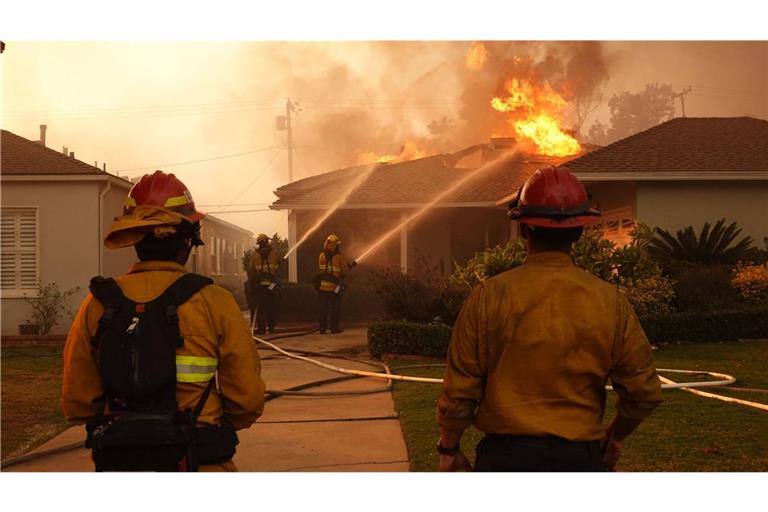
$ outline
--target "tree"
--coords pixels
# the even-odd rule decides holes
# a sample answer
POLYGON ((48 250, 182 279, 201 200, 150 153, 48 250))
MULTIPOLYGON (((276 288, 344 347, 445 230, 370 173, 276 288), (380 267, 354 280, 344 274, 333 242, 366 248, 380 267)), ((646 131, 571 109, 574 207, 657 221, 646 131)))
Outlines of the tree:
POLYGON ((583 126, 588 116, 598 108, 602 104, 603 98, 602 92, 598 90, 592 90, 590 93, 576 96, 574 100, 576 120, 576 132, 580 134, 583 126))
POLYGON ((598 120, 593 124, 589 132, 591 141, 597 144, 607 144, 645 130, 673 117, 675 112, 674 95, 671 84, 647 84, 644 90, 636 93, 626 92, 612 96, 608 103, 610 110, 610 127, 606 128, 598 120))

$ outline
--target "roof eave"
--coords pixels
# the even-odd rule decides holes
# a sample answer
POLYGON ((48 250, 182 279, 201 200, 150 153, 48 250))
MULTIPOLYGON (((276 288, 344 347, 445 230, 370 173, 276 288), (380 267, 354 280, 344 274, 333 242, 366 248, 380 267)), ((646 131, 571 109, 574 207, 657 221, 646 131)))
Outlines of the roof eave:
MULTIPOLYGON (((350 204, 339 206, 338 209, 406 209, 421 208, 429 206, 429 203, 368 203, 364 204, 350 204)), ((463 207, 472 208, 497 207, 496 201, 480 201, 478 202, 450 202, 438 203, 430 207, 435 208, 458 208, 463 207)), ((326 210, 333 205, 328 204, 284 204, 276 205, 274 204, 269 207, 274 210, 326 210)))
POLYGON ((728 172, 696 171, 659 172, 637 171, 620 171, 616 172, 604 171, 582 171, 574 170, 573 174, 582 181, 707 181, 759 181, 768 180, 768 171, 749 171, 745 172, 739 171, 728 172))

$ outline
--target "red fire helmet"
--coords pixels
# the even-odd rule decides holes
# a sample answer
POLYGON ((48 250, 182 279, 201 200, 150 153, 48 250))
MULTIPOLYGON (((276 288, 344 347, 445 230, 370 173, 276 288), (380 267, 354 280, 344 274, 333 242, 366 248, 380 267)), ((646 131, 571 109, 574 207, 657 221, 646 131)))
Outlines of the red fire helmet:
POLYGON ((131 188, 123 210, 124 215, 130 215, 136 207, 142 205, 150 205, 164 207, 183 216, 191 222, 200 221, 205 215, 195 209, 194 201, 186 186, 173 174, 167 174, 157 169, 153 174, 146 174, 131 188))
POLYGON ((583 226, 593 223, 601 215, 599 211, 591 206, 587 193, 583 185, 566 167, 547 167, 536 171, 525 183, 509 206, 508 216, 513 220, 534 226, 553 228, 566 228, 583 226))

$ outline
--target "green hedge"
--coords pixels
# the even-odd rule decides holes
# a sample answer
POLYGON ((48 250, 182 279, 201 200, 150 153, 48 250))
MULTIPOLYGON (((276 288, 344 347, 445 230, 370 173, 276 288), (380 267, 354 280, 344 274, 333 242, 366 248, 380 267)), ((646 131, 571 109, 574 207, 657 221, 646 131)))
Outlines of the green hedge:
POLYGON ((692 311, 678 312, 656 317, 640 319, 643 328, 651 342, 658 343, 678 341, 699 342, 724 341, 733 341, 739 339, 762 338, 768 338, 768 304, 750 307, 744 307, 736 309, 715 311, 692 311))
POLYGON ((401 321, 380 321, 369 326, 367 335, 369 351, 372 356, 378 358, 385 354, 405 354, 444 357, 447 353, 447 349, 450 342, 451 328, 443 324, 430 324, 401 321))
MULTIPOLYGON (((650 318, 640 318, 641 323, 651 343, 659 343, 679 341, 696 342, 730 341, 741 339, 768 338, 768 304, 737 309, 711 312, 705 311, 686 311, 650 318)), ((382 354, 403 354, 441 357, 445 357, 450 342, 451 328, 442 324, 429 324, 401 321, 384 321, 371 324, 368 330, 368 344, 370 355, 380 358, 382 354)))

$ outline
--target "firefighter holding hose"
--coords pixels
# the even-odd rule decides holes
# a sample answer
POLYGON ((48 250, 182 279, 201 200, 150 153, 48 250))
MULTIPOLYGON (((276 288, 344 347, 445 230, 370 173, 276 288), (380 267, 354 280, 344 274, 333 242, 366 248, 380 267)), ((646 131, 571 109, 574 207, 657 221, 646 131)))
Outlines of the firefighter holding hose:
POLYGON ((475 471, 596 471, 615 470, 625 440, 662 400, 660 380, 657 376, 649 343, 630 303, 618 289, 576 266, 570 256, 571 245, 580 237, 583 227, 595 221, 600 213, 590 205, 584 186, 566 168, 548 168, 539 170, 528 179, 510 206, 508 217, 519 222, 521 234, 527 241, 528 255, 525 264, 480 283, 465 301, 453 330, 442 391, 437 404, 437 420, 442 430, 438 445, 440 471, 471 469, 459 446, 463 431, 472 424, 486 434, 476 448, 475 471), (606 429, 602 423, 606 397, 605 384, 610 379, 617 394, 616 415, 606 429))
POLYGON ((326 334, 329 324, 331 333, 340 333, 340 317, 341 299, 344 289, 343 279, 350 268, 340 250, 341 241, 337 235, 331 233, 325 240, 323 251, 318 255, 319 272, 315 277, 313 283, 318 291, 320 308, 319 323, 320 334, 326 334))
POLYGON ((200 221, 205 215, 197 211, 187 187, 173 175, 159 171, 143 177, 129 192, 122 215, 114 220, 104 244, 112 249, 134 246, 139 261, 126 274, 114 279, 92 278, 90 290, 74 320, 65 345, 62 409, 68 422, 86 423, 87 441, 97 471, 236 471, 232 459, 238 442, 236 431, 250 426, 263 412, 265 386, 260 376, 260 360, 247 325, 232 294, 203 276, 186 272, 184 266, 194 246, 204 245, 200 237, 200 221))
POLYGON ((256 334, 274 333, 276 321, 276 297, 277 275, 279 260, 277 253, 273 248, 269 238, 266 234, 262 233, 257 236, 257 247, 251 258, 249 278, 251 293, 255 299, 257 328, 256 334))

